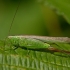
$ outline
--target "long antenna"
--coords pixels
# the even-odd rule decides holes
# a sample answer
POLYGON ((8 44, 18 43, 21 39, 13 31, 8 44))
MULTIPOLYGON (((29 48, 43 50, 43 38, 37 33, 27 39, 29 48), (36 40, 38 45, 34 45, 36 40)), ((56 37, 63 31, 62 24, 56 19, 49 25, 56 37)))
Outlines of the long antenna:
POLYGON ((8 35, 10 35, 10 33, 14 20, 18 10, 20 3, 20 1, 18 5, 15 13, 10 26, 8 35))

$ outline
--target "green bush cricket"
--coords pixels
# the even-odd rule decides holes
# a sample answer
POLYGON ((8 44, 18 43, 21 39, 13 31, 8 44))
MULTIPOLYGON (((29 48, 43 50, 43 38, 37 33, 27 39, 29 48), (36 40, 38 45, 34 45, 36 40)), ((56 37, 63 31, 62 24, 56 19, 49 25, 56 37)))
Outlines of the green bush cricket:
POLYGON ((58 42, 65 43, 63 42, 69 43, 70 42, 70 38, 66 37, 52 37, 38 36, 30 36, 24 35, 26 36, 8 36, 8 38, 12 45, 18 48, 18 47, 22 48, 26 47, 28 49, 48 49, 49 51, 56 52, 60 52, 64 53, 62 52, 67 53, 68 53, 69 55, 70 51, 62 50, 56 49, 58 48, 52 47, 49 43, 49 42, 52 43, 58 42))

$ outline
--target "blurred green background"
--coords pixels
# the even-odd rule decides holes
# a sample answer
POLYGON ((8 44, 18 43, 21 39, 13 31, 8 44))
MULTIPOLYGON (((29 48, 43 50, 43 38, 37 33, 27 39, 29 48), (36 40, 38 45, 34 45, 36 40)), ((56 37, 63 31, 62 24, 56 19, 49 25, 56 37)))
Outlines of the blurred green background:
POLYGON ((52 9, 47 6, 42 2, 40 2, 37 0, 1 0, 0 3, 0 38, 5 38, 10 35, 34 35, 49 36, 66 36, 70 37, 70 26, 64 18, 64 17, 56 13, 57 11, 56 9, 52 9), (13 23, 12 26, 11 25, 13 19, 15 13, 18 6, 19 5, 18 11, 17 12, 13 23), (11 26, 11 30, 10 31, 10 26, 11 26))

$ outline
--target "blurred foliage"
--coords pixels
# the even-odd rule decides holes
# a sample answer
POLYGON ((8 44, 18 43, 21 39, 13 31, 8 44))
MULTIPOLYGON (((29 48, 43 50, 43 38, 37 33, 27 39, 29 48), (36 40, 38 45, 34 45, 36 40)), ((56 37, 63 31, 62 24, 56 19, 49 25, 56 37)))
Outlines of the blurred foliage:
POLYGON ((56 9, 53 9, 52 7, 52 9, 48 6, 46 6, 46 1, 44 4, 44 1, 40 0, 35 1, 33 0, 3 0, 1 1, 0 2, 0 33, 1 31, 0 36, 0 38, 4 38, 8 36, 8 35, 27 35, 25 34, 30 35, 38 35, 53 36, 66 36, 70 37, 70 32, 69 34, 70 29, 70 25, 68 24, 67 23, 66 19, 64 19, 64 17, 54 12, 56 12, 56 9), (19 7, 14 20, 12 26, 11 25, 11 23, 13 19, 15 13, 18 5, 19 5, 19 7), (10 28, 10 26, 11 27, 11 31, 10 28), (19 4, 20 2, 20 6, 19 4), (10 34, 9 33, 10 30, 10 34))

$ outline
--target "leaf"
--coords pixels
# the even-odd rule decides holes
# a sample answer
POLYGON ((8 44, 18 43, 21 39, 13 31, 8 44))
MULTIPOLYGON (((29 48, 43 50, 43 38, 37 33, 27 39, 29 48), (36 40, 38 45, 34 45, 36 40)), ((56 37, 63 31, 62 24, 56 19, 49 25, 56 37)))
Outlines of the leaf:
POLYGON ((56 9, 56 12, 62 15, 63 15, 63 16, 70 24, 70 0, 45 0, 45 4, 49 6, 53 9, 56 9))
MULTIPOLYGON (((70 55, 69 57, 70 54, 68 54, 56 52, 55 53, 46 51, 47 52, 41 51, 27 50, 20 48, 15 49, 17 50, 13 50, 12 47, 8 46, 2 46, 0 49, 0 69, 3 70, 18 70, 16 69, 21 70, 61 70, 65 69, 66 70, 70 70, 70 55), (6 50, 4 50, 8 47, 10 47, 10 49, 6 50), (31 52, 28 52, 29 51, 31 52)), ((63 48, 61 49, 66 48, 63 50, 67 50, 70 51, 69 49, 70 45, 70 44, 64 44, 60 43, 62 44, 58 43, 56 43, 60 46, 57 47, 56 45, 54 46, 60 49, 63 48)), ((0 45, 1 47, 1 43, 0 45)))

